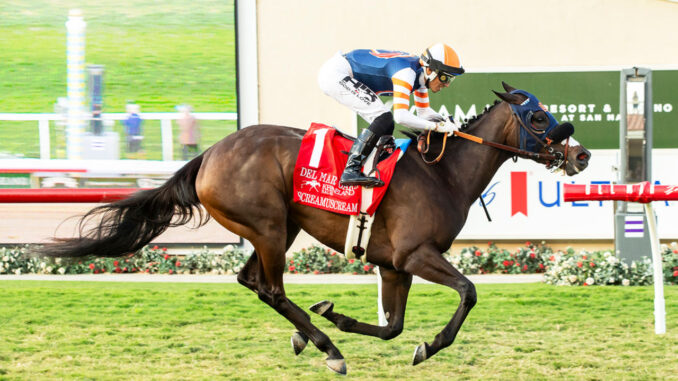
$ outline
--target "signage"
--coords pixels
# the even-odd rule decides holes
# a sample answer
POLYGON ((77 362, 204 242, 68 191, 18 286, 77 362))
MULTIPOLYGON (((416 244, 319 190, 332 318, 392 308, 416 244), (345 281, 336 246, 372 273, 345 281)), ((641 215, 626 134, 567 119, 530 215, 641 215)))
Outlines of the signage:
MULTIPOLYGON (((454 116, 456 120, 462 121, 480 113, 497 99, 492 90, 503 92, 502 81, 516 88, 526 90, 537 96, 543 105, 561 122, 569 121, 574 125, 576 139, 589 149, 619 149, 620 93, 620 71, 583 71, 577 72, 488 73, 468 73, 455 80, 448 89, 444 89, 436 94, 430 93, 431 106, 434 110, 454 116)), ((678 148, 678 134, 675 129, 678 124, 678 93, 674 91, 678 86, 678 70, 652 70, 653 80, 653 148, 678 148)), ((358 129, 366 128, 367 123, 358 117, 358 129)))
POLYGON ((0 188, 31 188, 31 179, 29 173, 0 173, 0 188))
MULTIPOLYGON (((614 201, 586 201, 564 202, 563 184, 611 184, 617 181, 617 150, 593 150, 588 169, 578 175, 570 177, 549 172, 541 165, 529 160, 519 159, 516 164, 510 160, 504 163, 483 192, 483 197, 493 222, 488 222, 479 200, 475 202, 471 208, 465 225, 457 239, 480 239, 484 240, 511 239, 614 239, 614 201)), ((655 184, 666 185, 678 185, 678 174, 676 170, 676 160, 678 149, 670 150, 655 150, 653 155, 652 170, 655 184)), ((658 219, 658 227, 660 238, 667 239, 678 239, 678 201, 659 201, 653 203, 658 219)), ((628 230, 642 229, 642 225, 636 229, 629 227, 634 222, 629 221, 628 230)), ((640 233, 635 230, 628 233, 640 233)))

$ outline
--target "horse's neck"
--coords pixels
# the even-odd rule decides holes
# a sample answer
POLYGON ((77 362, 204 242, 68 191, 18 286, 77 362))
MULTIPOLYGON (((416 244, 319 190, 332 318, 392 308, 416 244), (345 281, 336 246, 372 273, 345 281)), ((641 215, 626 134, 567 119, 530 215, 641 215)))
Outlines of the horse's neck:
MULTIPOLYGON (((452 182, 456 198, 464 194, 468 199, 469 205, 480 196, 502 164, 511 156, 506 152, 466 140, 456 143, 454 151, 447 154, 446 166, 452 182)), ((513 144, 508 141, 507 131, 511 131, 507 127, 511 117, 510 107, 504 103, 496 106, 473 125, 467 132, 473 135, 481 137, 486 141, 505 144, 513 144)))

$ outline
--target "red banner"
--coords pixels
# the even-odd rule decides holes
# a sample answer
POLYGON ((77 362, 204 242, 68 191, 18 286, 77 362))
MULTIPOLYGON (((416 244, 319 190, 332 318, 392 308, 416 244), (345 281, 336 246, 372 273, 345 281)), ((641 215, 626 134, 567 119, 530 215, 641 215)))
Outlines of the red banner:
POLYGON ((528 215, 527 200, 527 172, 511 172, 511 216, 521 213, 526 216, 528 215))

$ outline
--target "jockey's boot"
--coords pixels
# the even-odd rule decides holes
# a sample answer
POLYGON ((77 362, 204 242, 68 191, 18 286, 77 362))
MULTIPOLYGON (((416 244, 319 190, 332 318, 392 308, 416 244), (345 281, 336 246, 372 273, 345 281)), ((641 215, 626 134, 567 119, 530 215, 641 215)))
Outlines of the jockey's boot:
POLYGON ((363 164, 375 146, 380 137, 368 129, 365 129, 351 147, 346 167, 340 179, 340 185, 345 186, 351 186, 378 187, 384 186, 384 182, 377 178, 365 176, 361 171, 363 164))

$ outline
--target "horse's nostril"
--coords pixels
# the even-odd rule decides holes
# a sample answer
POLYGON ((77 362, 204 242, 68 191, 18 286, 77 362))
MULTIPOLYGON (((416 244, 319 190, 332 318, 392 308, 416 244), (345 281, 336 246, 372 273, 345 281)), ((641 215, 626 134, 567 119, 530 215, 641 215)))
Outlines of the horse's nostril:
POLYGON ((583 152, 577 155, 577 160, 580 161, 587 161, 589 159, 589 155, 587 153, 583 152))

